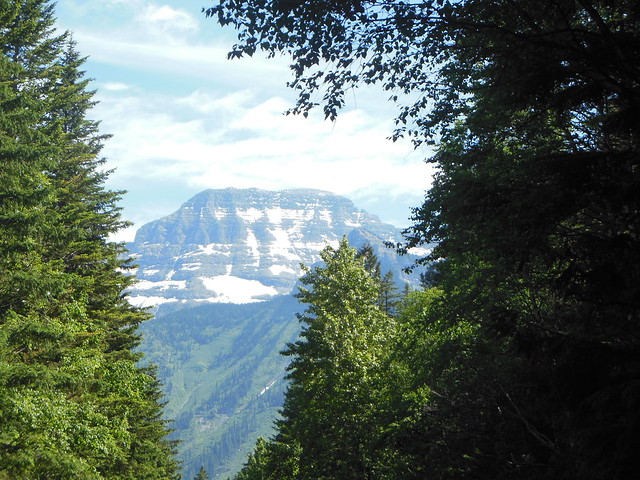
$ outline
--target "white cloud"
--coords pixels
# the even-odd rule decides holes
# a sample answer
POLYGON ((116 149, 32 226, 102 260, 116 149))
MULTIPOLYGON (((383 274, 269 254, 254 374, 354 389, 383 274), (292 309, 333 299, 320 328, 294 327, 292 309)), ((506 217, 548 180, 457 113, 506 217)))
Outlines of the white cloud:
MULTIPOLYGON (((272 189, 303 187, 323 189, 350 197, 362 208, 367 208, 395 224, 395 218, 406 219, 409 205, 415 206, 428 186, 429 170, 421 160, 429 153, 414 151, 408 142, 393 143, 386 139, 393 130, 393 111, 376 89, 359 89, 350 97, 351 105, 334 124, 323 120, 321 110, 306 119, 281 114, 294 103, 295 94, 283 86, 290 77, 287 59, 283 57, 267 60, 258 56, 238 61, 227 61, 226 55, 233 41, 233 30, 217 28, 214 20, 203 18, 200 0, 167 0, 160 3, 143 0, 109 0, 90 5, 76 0, 59 0, 58 5, 69 17, 65 27, 75 30, 80 52, 89 56, 88 75, 97 78, 100 104, 90 117, 102 120, 102 130, 115 136, 107 142, 104 153, 108 160, 107 168, 118 168, 109 181, 110 188, 126 188, 131 192, 125 199, 125 214, 139 222, 145 222, 174 210, 191 195, 204 188, 253 187, 272 189)), ((121 233, 120 238, 132 235, 129 229, 121 233)))
POLYGON ((187 96, 175 98, 167 97, 157 105, 137 96, 110 100, 108 110, 102 109, 104 125, 118 130, 105 151, 117 166, 119 174, 143 176, 150 179, 181 180, 186 184, 203 188, 234 186, 273 189, 295 187, 317 188, 347 195, 382 189, 389 195, 394 192, 423 191, 427 171, 419 156, 406 144, 395 144, 386 139, 388 125, 379 123, 363 111, 346 112, 335 125, 314 116, 306 118, 281 115, 286 103, 278 97, 251 104, 252 96, 246 92, 217 97, 210 92, 199 91, 187 96))
POLYGON ((107 82, 105 83, 101 83, 99 84, 99 88, 109 91, 117 92, 129 90, 132 87, 122 82, 107 82))
POLYGON ((164 80, 162 76, 168 74, 172 75, 171 82, 180 82, 180 78, 203 85, 218 85, 228 91, 250 87, 261 90, 268 89, 286 91, 285 84, 290 77, 287 63, 280 59, 266 59, 258 56, 240 60, 227 60, 229 44, 206 44, 178 42, 175 37, 160 35, 163 40, 149 41, 155 34, 144 35, 144 39, 139 39, 107 33, 103 34, 83 30, 75 32, 75 38, 80 46, 82 52, 90 52, 90 61, 134 72, 146 72, 148 76, 157 75, 147 86, 156 89, 164 80))
POLYGON ((146 14, 142 16, 147 18, 153 22, 166 23, 170 23, 176 25, 176 28, 181 29, 189 28, 192 29, 197 30, 198 24, 192 16, 183 11, 179 11, 169 6, 165 5, 158 7, 154 5, 150 5, 147 8, 146 14))
POLYGON ((221 96, 205 90, 199 89, 186 96, 176 99, 176 104, 185 106, 198 113, 206 115, 210 114, 225 115, 236 115, 243 113, 243 109, 256 97, 250 90, 246 89, 232 92, 221 96))
POLYGON ((183 10, 175 9, 167 5, 159 5, 151 3, 146 5, 136 17, 137 23, 144 30, 148 40, 150 35, 154 38, 162 39, 164 44, 168 41, 182 41, 185 35, 188 36, 195 33, 199 30, 199 25, 196 19, 190 14, 183 10))

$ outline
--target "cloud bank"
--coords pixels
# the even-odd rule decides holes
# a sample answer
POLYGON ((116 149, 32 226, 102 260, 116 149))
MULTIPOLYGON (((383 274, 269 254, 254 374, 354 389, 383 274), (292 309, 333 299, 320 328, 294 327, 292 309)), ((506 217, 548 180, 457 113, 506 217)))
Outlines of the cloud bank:
MULTIPOLYGON (((423 160, 430 152, 415 151, 409 143, 387 140, 393 129, 393 108, 381 99, 380 93, 372 89, 356 91, 351 103, 334 123, 322 120, 320 111, 306 119, 282 114, 294 101, 294 94, 284 87, 290 73, 286 59, 255 58, 232 61, 226 60, 226 53, 233 42, 232 31, 223 30, 201 13, 201 2, 185 1, 151 2, 146 0, 93 2, 91 6, 76 0, 58 0, 60 28, 73 30, 80 52, 89 56, 87 75, 96 79, 98 105, 91 116, 102 121, 102 131, 113 134, 104 150, 108 168, 116 168, 109 181, 109 188, 129 190, 123 201, 125 217, 140 225, 171 212, 192 195, 204 189, 224 187, 277 189, 302 187, 328 190, 349 197, 359 206, 398 226, 407 226, 411 207, 418 205, 430 181, 430 172, 423 160)), ((120 238, 130 239, 132 231, 128 231, 120 238)))

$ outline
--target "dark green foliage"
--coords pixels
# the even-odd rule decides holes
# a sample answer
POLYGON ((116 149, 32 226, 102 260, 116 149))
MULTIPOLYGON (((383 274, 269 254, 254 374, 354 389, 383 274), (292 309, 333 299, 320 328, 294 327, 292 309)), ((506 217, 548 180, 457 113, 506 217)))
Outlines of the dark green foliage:
POLYGON ((209 480, 210 477, 209 476, 207 472, 204 468, 204 466, 201 466, 201 467, 197 474, 194 478, 194 480, 209 480))
POLYGON ((378 302, 381 309, 388 315, 396 315, 400 301, 400 296, 398 293, 398 289, 395 282, 393 272, 389 271, 380 279, 379 296, 378 302))
POLYGON ((372 277, 379 284, 378 305, 386 314, 391 315, 395 314, 400 296, 397 293, 397 287, 394 280, 394 275, 392 271, 388 271, 384 276, 381 276, 381 267, 380 262, 371 244, 367 242, 357 250, 356 254, 357 258, 363 258, 365 270, 369 272, 372 277))
POLYGON ((53 3, 41 0, 0 2, 0 34, 3 40, 0 65, 0 272, 0 478, 23 479, 161 479, 176 478, 177 465, 173 457, 174 445, 165 439, 168 432, 161 416, 160 392, 153 370, 136 367, 139 356, 130 350, 139 342, 134 329, 149 315, 128 305, 122 291, 133 281, 120 270, 127 266, 122 247, 107 239, 123 225, 116 204, 120 194, 103 190, 104 174, 97 171, 102 162, 97 158, 104 136, 97 133, 97 123, 84 119, 93 103, 79 69, 82 63, 67 35, 53 32, 53 3))
POLYGON ((239 28, 239 42, 230 56, 250 55, 259 50, 290 53, 299 102, 292 111, 305 114, 318 103, 332 120, 343 104, 345 91, 360 84, 379 83, 401 104, 394 138, 408 134, 417 143, 438 144, 432 160, 438 172, 422 206, 416 209, 403 251, 424 244, 438 244, 424 262, 439 261, 423 280, 443 293, 433 307, 409 321, 415 341, 406 348, 417 393, 421 382, 430 388, 422 412, 396 431, 411 448, 406 452, 410 471, 431 478, 601 478, 624 479, 634 477, 640 467, 636 449, 640 441, 640 216, 640 126, 637 113, 640 106, 640 18, 637 1, 567 0, 376 2, 284 2, 271 0, 221 1, 206 13, 239 28))
POLYGON ((518 458, 519 478, 557 478, 575 474, 581 478, 628 478, 638 466, 633 446, 639 442, 637 407, 640 403, 636 388, 640 379, 638 339, 640 258, 638 212, 640 204, 640 151, 636 138, 640 130, 633 113, 638 104, 637 70, 638 18, 629 2, 568 2, 551 4, 543 11, 539 2, 528 2, 517 16, 490 8, 461 11, 483 25, 499 22, 502 28, 457 29, 460 49, 452 58, 452 68, 445 76, 452 82, 463 77, 474 84, 455 93, 472 95, 456 112, 464 114, 464 121, 446 131, 434 160, 441 170, 423 206, 416 210, 415 225, 408 233, 410 243, 441 241, 430 259, 446 258, 439 282, 450 294, 454 314, 480 322, 481 339, 503 338, 520 373, 515 377, 500 371, 498 384, 483 394, 510 415, 501 438, 511 439, 507 449, 496 458, 506 467, 508 458, 518 458), (479 65, 472 73, 463 65, 479 65), (487 88, 477 89, 480 80, 487 88))
POLYGON ((379 280, 381 273, 381 269, 380 262, 372 246, 368 241, 363 246, 358 249, 356 254, 358 258, 364 258, 364 267, 370 274, 374 279, 379 280))
POLYGON ((266 441, 263 437, 258 438, 255 446, 253 452, 249 454, 248 459, 244 467, 234 478, 237 480, 284 480, 296 478, 299 472, 298 464, 301 452, 298 444, 294 439, 284 437, 281 431, 279 439, 272 441, 266 441))

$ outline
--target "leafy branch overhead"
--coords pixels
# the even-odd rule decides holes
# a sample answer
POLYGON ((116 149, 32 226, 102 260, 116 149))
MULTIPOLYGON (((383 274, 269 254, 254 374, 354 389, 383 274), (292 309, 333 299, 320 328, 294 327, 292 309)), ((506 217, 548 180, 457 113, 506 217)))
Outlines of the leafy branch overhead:
POLYGON ((298 102, 291 112, 305 114, 319 104, 329 119, 335 119, 344 102, 345 92, 362 84, 378 83, 400 107, 394 139, 407 134, 417 143, 434 140, 446 127, 468 112, 470 95, 493 88, 502 90, 501 99, 521 108, 532 104, 542 110, 546 106, 589 114, 590 102, 606 92, 637 98, 637 52, 633 41, 638 19, 632 13, 634 1, 604 2, 578 1, 490 2, 479 0, 456 2, 433 0, 415 2, 393 1, 316 1, 263 0, 249 1, 221 0, 216 6, 205 9, 206 15, 238 29, 238 42, 229 54, 233 58, 254 55, 259 49, 271 57, 281 53, 291 57, 293 78, 289 85, 299 92, 298 102))
MULTIPOLYGON (((323 108, 326 117, 334 120, 345 103, 345 92, 361 85, 377 84, 398 106, 394 139, 407 136, 416 144, 434 144, 432 162, 438 170, 422 205, 414 209, 413 225, 406 230, 400 253, 425 244, 435 246, 420 263, 433 266, 424 281, 440 293, 423 308, 410 302, 400 308, 401 327, 410 337, 389 357, 384 376, 402 381, 395 399, 378 397, 378 410, 394 413, 374 424, 402 447, 375 467, 383 470, 357 470, 362 478, 631 478, 640 468, 634 446, 638 444, 640 357, 640 137, 640 16, 636 0, 468 0, 295 2, 270 0, 221 0, 205 13, 239 30, 233 58, 257 53, 289 55, 293 77, 289 85, 299 93, 291 112, 306 114, 314 107, 323 108)), ((304 447, 294 435, 289 446, 304 458, 304 447)), ((328 478, 319 470, 312 478, 328 478)))

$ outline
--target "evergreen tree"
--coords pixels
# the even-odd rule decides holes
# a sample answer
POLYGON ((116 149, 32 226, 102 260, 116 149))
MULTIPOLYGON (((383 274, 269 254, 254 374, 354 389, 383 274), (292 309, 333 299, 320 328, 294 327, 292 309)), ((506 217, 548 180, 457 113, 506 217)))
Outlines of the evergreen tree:
POLYGON ((0 138, 0 265, 3 273, 0 282, 0 471, 9 479, 61 478, 141 479, 177 478, 173 444, 164 439, 168 432, 161 417, 160 391, 153 371, 135 366, 140 357, 131 350, 139 341, 134 329, 148 315, 128 304, 122 291, 133 281, 120 270, 128 265, 122 246, 110 242, 107 237, 123 225, 115 204, 120 194, 103 190, 105 175, 97 170, 102 161, 97 158, 104 137, 97 132, 97 123, 84 118, 94 101, 79 68, 82 63, 67 35, 53 32, 53 3, 42 0, 0 2, 2 49, 0 60, 0 138))
POLYGON ((286 435, 285 430, 281 427, 276 438, 268 441, 261 437, 257 441, 253 451, 248 456, 248 460, 245 464, 240 472, 236 475, 235 480, 290 480, 298 477, 301 451, 299 444, 295 439, 286 435))
POLYGON ((388 271, 380 280, 379 307, 388 315, 396 316, 401 297, 398 293, 398 289, 394 280, 394 276, 392 271, 388 271))
POLYGON ((379 413, 376 408, 382 389, 380 383, 381 366, 394 333, 394 322, 379 309, 377 303, 379 286, 364 265, 364 259, 358 257, 344 238, 337 249, 328 247, 320 254, 326 265, 307 269, 297 298, 308 307, 299 317, 303 327, 300 340, 288 346, 284 354, 293 357, 289 369, 290 382, 282 412, 284 418, 278 423, 279 433, 273 441, 260 443, 239 478, 274 478, 347 479, 370 478, 377 467, 376 439, 379 434, 376 418, 379 413))
POLYGON ((204 466, 201 466, 201 467, 197 474, 194 478, 194 480, 209 480, 209 476, 207 472, 204 468, 204 466))
POLYGON ((365 268, 375 280, 380 280, 381 272, 381 267, 379 259, 376 254, 372 246, 368 241, 357 250, 357 257, 363 259, 365 268))
POLYGON ((374 250, 371 244, 368 242, 357 250, 356 257, 363 259, 365 270, 369 272, 372 277, 379 285, 378 305, 387 315, 395 315, 398 302, 397 288, 395 284, 393 272, 389 271, 383 277, 381 274, 381 265, 379 259, 374 250))
POLYGON ((409 296, 413 290, 412 290, 410 285, 407 281, 404 285, 402 296, 401 296, 403 305, 406 302, 409 297, 409 296))

